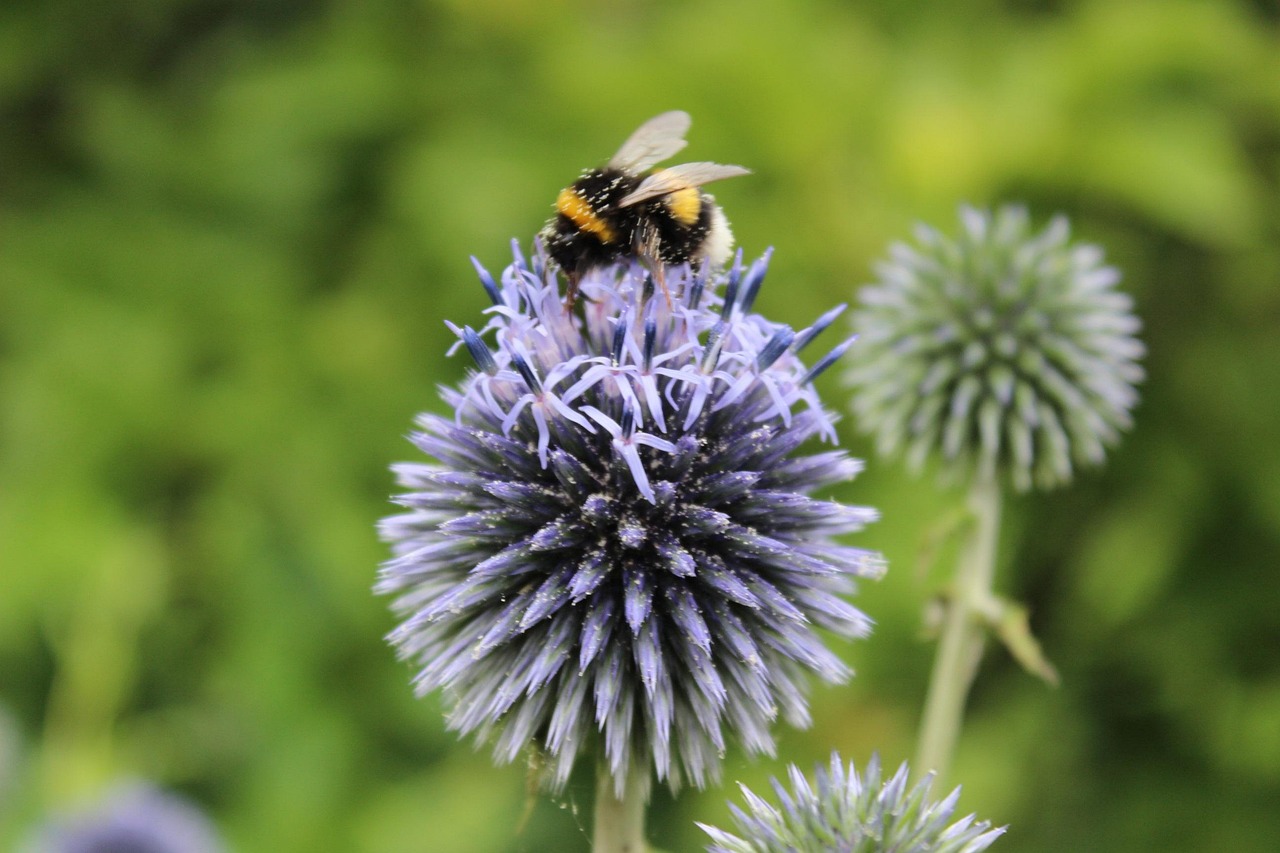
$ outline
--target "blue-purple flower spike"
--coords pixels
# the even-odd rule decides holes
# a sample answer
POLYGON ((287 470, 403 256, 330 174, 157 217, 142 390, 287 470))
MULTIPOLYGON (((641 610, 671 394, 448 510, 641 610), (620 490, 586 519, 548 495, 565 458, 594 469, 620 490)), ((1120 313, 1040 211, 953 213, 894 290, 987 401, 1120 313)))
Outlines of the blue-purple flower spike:
POLYGON ((718 781, 724 750, 733 741, 752 753, 773 752, 772 727, 779 715, 794 725, 807 725, 808 676, 838 683, 851 673, 817 634, 820 628, 848 638, 866 635, 871 621, 845 600, 857 578, 880 575, 880 556, 835 540, 874 519, 874 511, 809 496, 855 475, 862 466, 839 450, 804 455, 800 449, 810 438, 835 438, 831 415, 819 401, 791 330, 749 312, 768 260, 710 275, 672 266, 665 275, 674 300, 646 297, 646 274, 638 264, 623 262, 583 276, 577 312, 567 310, 544 258, 517 258, 498 280, 476 266, 493 303, 480 330, 450 325, 478 366, 458 388, 442 391, 453 416, 421 415, 411 439, 432 461, 396 465, 406 511, 381 523, 395 556, 382 567, 377 591, 394 595, 403 621, 389 637, 402 656, 416 662, 418 692, 445 691, 451 728, 492 743, 499 761, 509 761, 531 746, 549 758, 547 784, 562 786, 580 753, 600 754, 620 794, 631 770, 647 770, 673 787, 718 781), (729 278, 742 283, 742 304, 718 296, 729 278))

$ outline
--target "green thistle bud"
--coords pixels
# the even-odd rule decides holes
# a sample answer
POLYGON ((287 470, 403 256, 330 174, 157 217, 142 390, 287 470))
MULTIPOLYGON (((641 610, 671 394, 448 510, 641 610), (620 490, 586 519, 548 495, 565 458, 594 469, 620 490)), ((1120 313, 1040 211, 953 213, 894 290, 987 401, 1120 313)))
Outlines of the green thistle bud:
POLYGON ((916 229, 916 245, 894 244, 889 259, 877 266, 878 282, 863 288, 852 323, 859 336, 848 380, 855 390, 853 409, 863 431, 875 436, 878 452, 889 457, 902 453, 914 470, 936 453, 951 476, 1005 474, 1018 490, 1066 484, 1077 466, 1101 464, 1106 450, 1130 424, 1144 347, 1135 336, 1140 327, 1129 296, 1116 290, 1119 272, 1105 264, 1098 246, 1070 243, 1067 218, 1057 216, 1042 233, 1032 233, 1025 208, 1009 206, 992 214, 966 207, 960 210, 961 232, 953 239, 923 225, 916 229))

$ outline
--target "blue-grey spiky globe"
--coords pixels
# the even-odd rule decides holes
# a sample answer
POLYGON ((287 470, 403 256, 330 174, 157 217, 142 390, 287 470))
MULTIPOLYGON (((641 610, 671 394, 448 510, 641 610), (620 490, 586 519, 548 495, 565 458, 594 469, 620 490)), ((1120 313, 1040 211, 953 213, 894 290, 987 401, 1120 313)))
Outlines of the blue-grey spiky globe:
POLYGON ((873 756, 861 776, 851 763, 846 767, 834 752, 828 768, 817 766, 813 786, 795 765, 787 765, 790 790, 778 778, 770 781, 778 802, 777 806, 740 785, 747 809, 731 805, 735 832, 699 824, 712 840, 707 853, 942 853, 981 853, 1003 834, 1005 828, 992 828, 989 821, 975 821, 973 815, 950 821, 960 794, 958 788, 942 801, 931 801, 928 796, 933 780, 932 773, 908 789, 909 768, 904 762, 892 778, 881 784, 878 758, 873 756))
POLYGON ((878 452, 889 457, 903 453, 913 469, 935 457, 952 476, 1005 476, 1019 490, 1065 484, 1079 466, 1101 464, 1107 450, 1129 426, 1143 372, 1138 362, 1144 353, 1130 297, 1116 289, 1120 274, 1105 264, 1097 246, 1071 243, 1067 219, 1058 216, 1040 233, 1033 232, 1024 208, 1009 206, 992 213, 962 207, 960 233, 950 237, 924 225, 917 228, 915 245, 894 244, 889 259, 876 266, 877 282, 861 289, 852 324, 858 337, 846 376, 854 389, 853 410, 860 429, 874 436, 878 452))
POLYGON ((395 608, 404 618, 389 640, 418 667, 417 690, 444 691, 450 727, 493 743, 496 760, 509 762, 528 747, 541 754, 548 785, 562 786, 579 754, 596 753, 620 792, 633 767, 675 787, 684 779, 701 786, 717 778, 726 747, 734 740, 749 752, 771 752, 777 716, 806 725, 809 676, 835 683, 850 672, 821 639, 819 628, 850 638, 866 634, 870 621, 846 600, 855 578, 879 574, 880 558, 836 539, 870 522, 875 512, 811 495, 855 475, 861 465, 841 451, 805 452, 809 439, 835 437, 831 419, 810 381, 846 349, 843 344, 808 368, 798 352, 835 318, 835 310, 798 334, 751 311, 768 259, 710 276, 677 266, 664 270, 669 299, 637 263, 623 261, 584 276, 578 309, 568 310, 541 252, 527 260, 518 253, 498 282, 476 264, 493 304, 481 329, 452 327, 478 367, 457 389, 443 389, 450 416, 421 415, 411 441, 431 460, 396 466, 406 512, 384 520, 380 530, 395 554, 382 568, 377 591, 396 596, 395 608))

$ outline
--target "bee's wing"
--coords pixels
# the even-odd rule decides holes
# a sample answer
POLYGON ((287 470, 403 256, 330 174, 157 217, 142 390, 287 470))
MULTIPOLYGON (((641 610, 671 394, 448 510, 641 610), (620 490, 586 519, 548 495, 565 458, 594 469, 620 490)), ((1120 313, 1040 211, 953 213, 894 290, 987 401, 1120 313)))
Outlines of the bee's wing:
POLYGON ((718 180, 749 174, 751 170, 735 165, 727 165, 710 162, 691 162, 663 169, 645 178, 635 190, 620 200, 618 206, 625 207, 691 187, 696 187, 718 180))
POLYGON ((684 148, 687 144, 684 137, 691 124, 691 117, 684 111, 670 111, 659 115, 645 122, 627 139, 609 162, 609 166, 630 173, 639 173, 647 170, 657 163, 669 158, 684 148))

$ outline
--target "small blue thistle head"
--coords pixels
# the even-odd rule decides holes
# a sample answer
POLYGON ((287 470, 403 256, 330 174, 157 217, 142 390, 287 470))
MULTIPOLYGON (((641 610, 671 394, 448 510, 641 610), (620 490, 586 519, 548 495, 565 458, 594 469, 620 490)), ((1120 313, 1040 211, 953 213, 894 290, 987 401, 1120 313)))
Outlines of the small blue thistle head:
POLYGON ((1101 464, 1106 450, 1130 424, 1144 347, 1135 336, 1140 327, 1129 297, 1115 288, 1120 274, 1102 262, 1102 251, 1094 245, 1070 244, 1066 217, 1056 217, 1042 233, 1032 234, 1025 209, 1011 206, 989 213, 962 207, 960 233, 951 239, 924 225, 916 230, 916 245, 894 244, 890 259, 877 267, 878 282, 860 290, 861 306, 854 314, 858 358, 847 374, 855 390, 854 412, 862 429, 876 437, 877 450, 888 457, 904 451, 910 466, 918 469, 930 455, 939 455, 949 475, 1006 475, 1018 490, 1066 484, 1077 466, 1101 464))
POLYGON ((703 824, 698 824, 713 840, 708 853, 793 853, 800 850, 821 853, 975 853, 987 849, 1004 831, 970 815, 948 825, 960 793, 959 787, 939 803, 927 800, 933 778, 932 774, 908 790, 908 766, 904 763, 889 781, 881 785, 879 759, 873 756, 861 777, 850 762, 846 769, 838 754, 833 753, 829 768, 817 767, 813 786, 793 764, 787 767, 790 791, 776 778, 770 781, 779 803, 777 807, 740 785, 748 809, 730 805, 737 835, 703 824))
POLYGON ((752 754, 774 749, 771 726, 779 714, 795 726, 807 724, 807 676, 838 683, 851 673, 820 639, 818 628, 851 638, 867 634, 870 620, 844 600, 856 577, 877 576, 883 563, 875 554, 834 541, 875 518, 874 511, 809 497, 816 490, 854 477, 861 465, 838 450, 805 455, 800 448, 812 437, 835 438, 831 415, 822 406, 810 381, 845 350, 847 342, 806 368, 799 350, 836 317, 833 311, 799 334, 750 312, 768 265, 767 254, 744 271, 739 259, 727 273, 694 273, 686 266, 665 269, 670 303, 638 264, 625 260, 582 277, 579 311, 567 311, 541 249, 527 262, 518 247, 499 283, 476 263, 481 281, 493 304, 481 329, 451 327, 478 367, 457 389, 441 389, 454 416, 421 415, 411 441, 434 461, 395 465, 407 510, 380 525, 395 557, 382 566, 377 592, 394 595, 403 621, 388 639, 418 666, 417 691, 444 690, 451 728, 493 743, 496 761, 510 762, 528 747, 541 756, 549 786, 563 786, 579 753, 600 755, 620 797, 630 770, 648 768, 675 789, 685 778, 700 786, 716 779, 730 736, 752 754))
POLYGON ((225 849, 209 819, 197 808, 186 800, 144 784, 136 784, 117 790, 92 810, 49 824, 24 849, 25 853, 220 853, 225 849))

